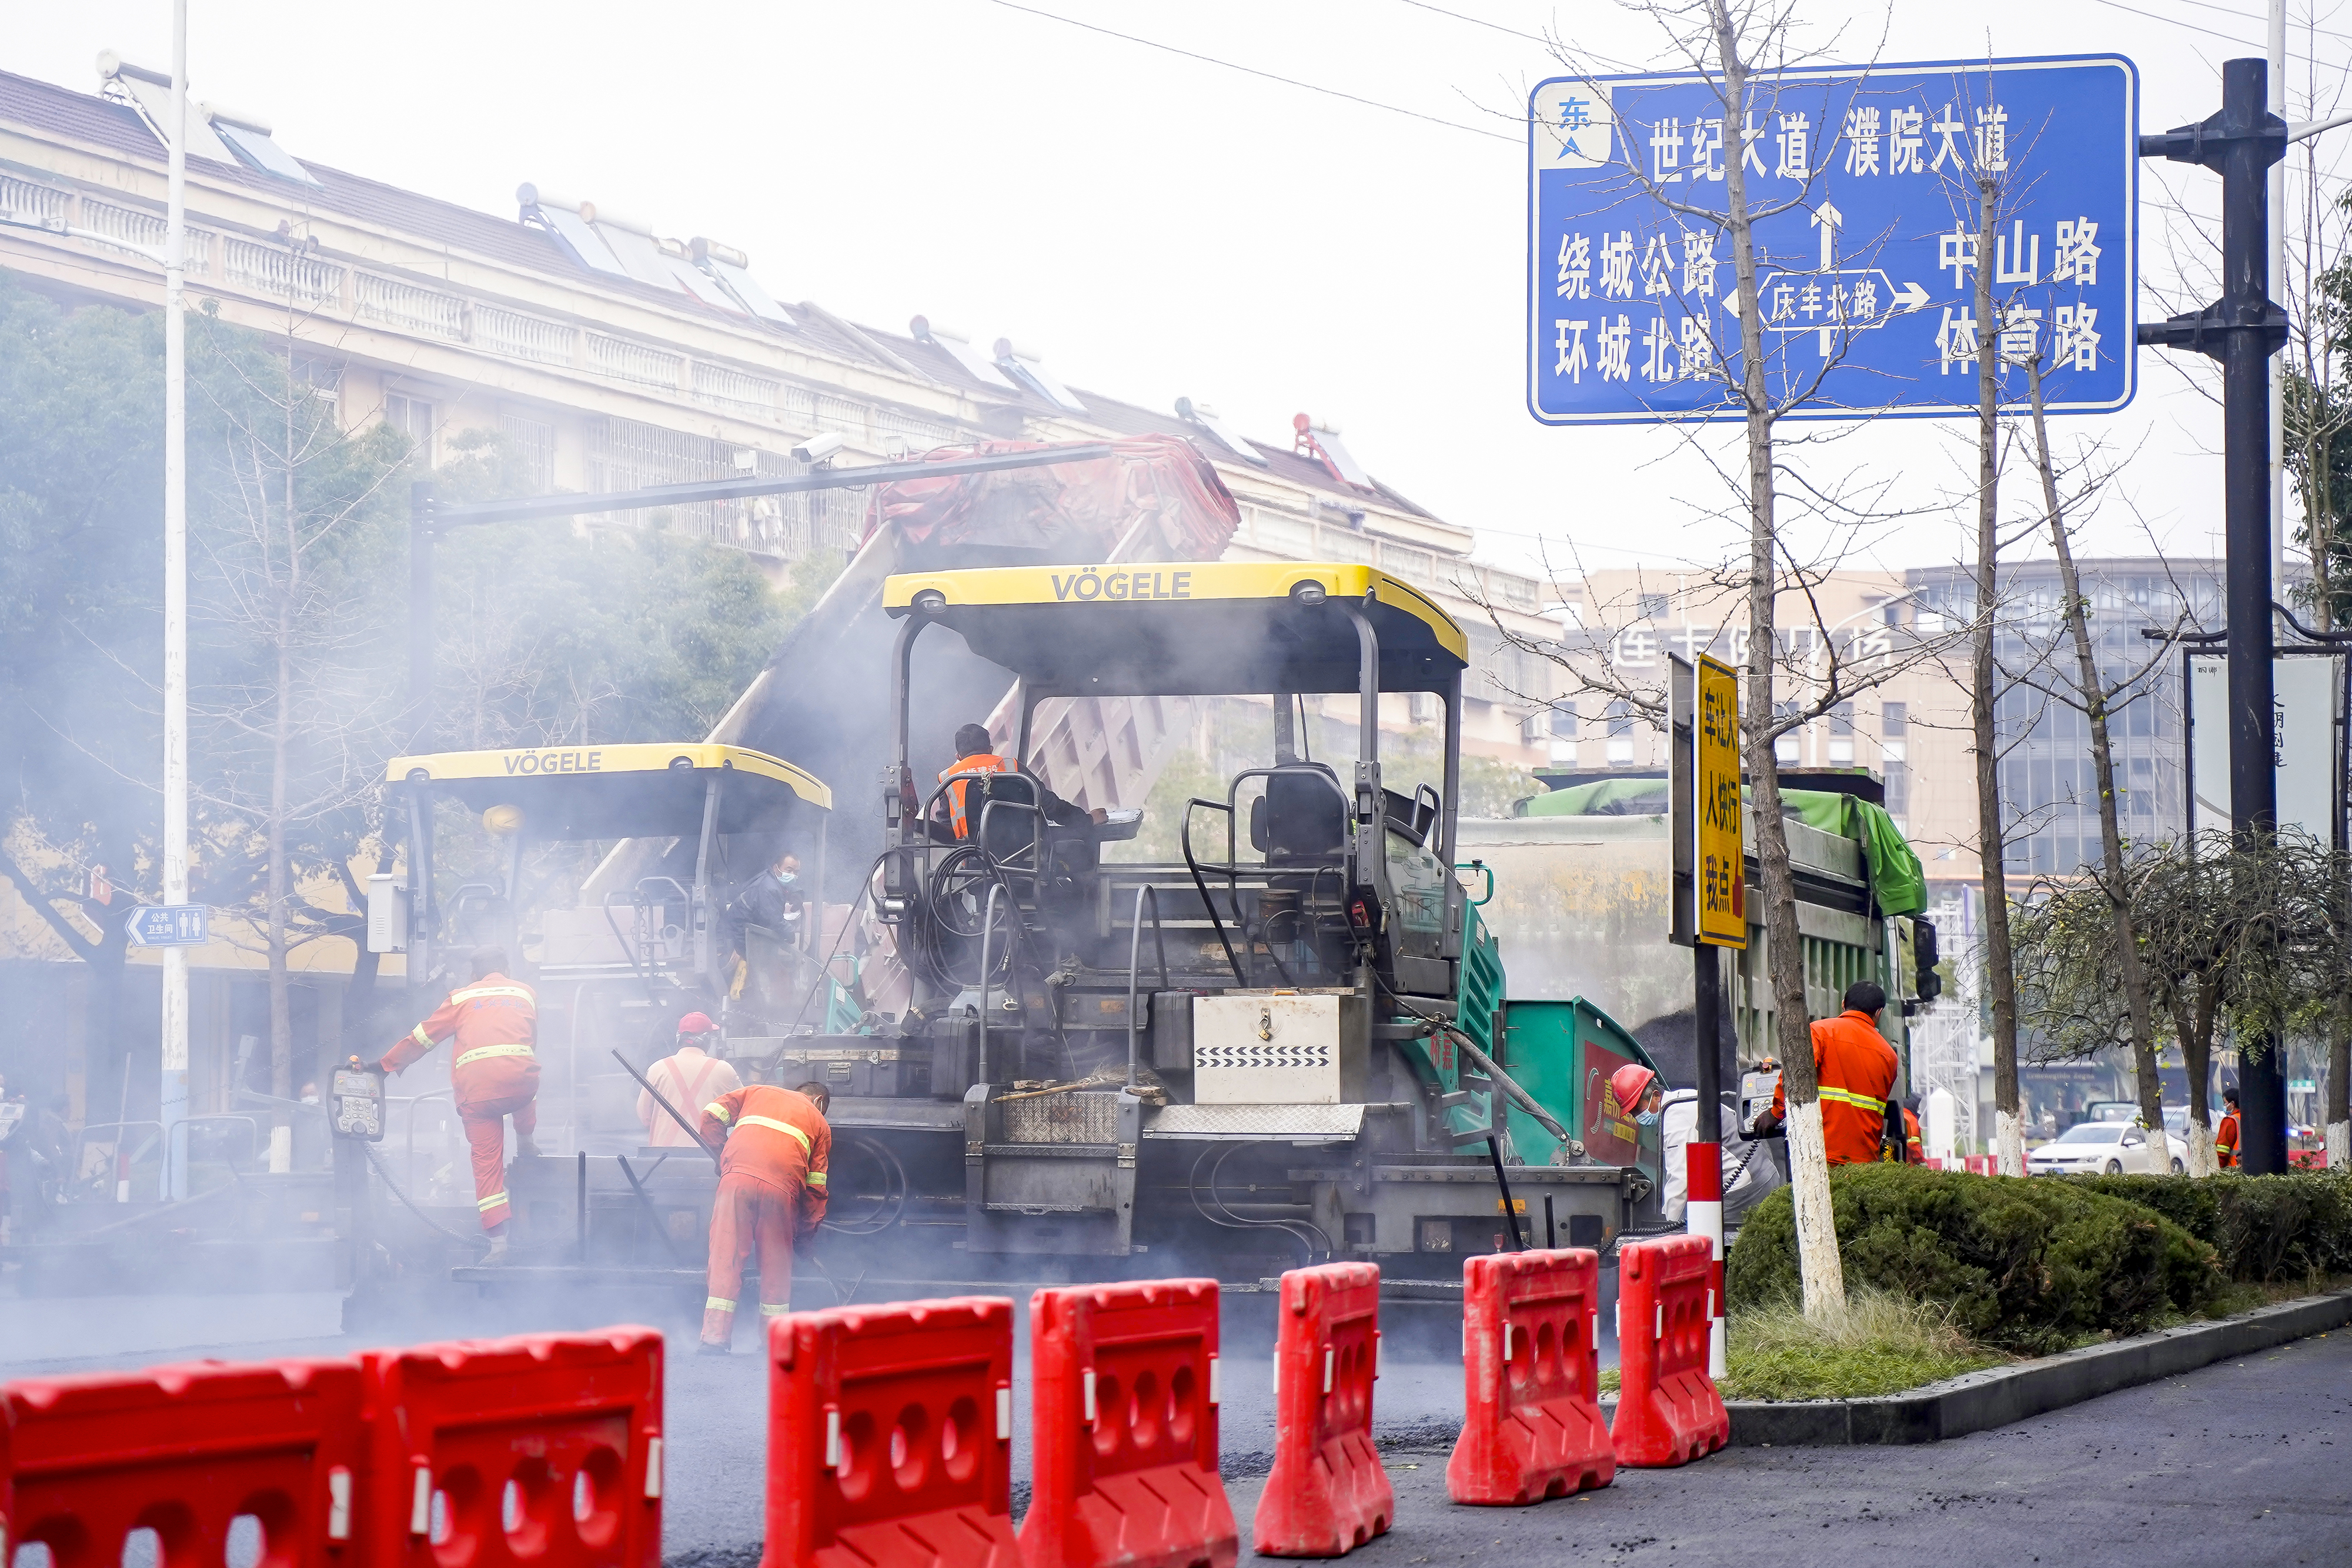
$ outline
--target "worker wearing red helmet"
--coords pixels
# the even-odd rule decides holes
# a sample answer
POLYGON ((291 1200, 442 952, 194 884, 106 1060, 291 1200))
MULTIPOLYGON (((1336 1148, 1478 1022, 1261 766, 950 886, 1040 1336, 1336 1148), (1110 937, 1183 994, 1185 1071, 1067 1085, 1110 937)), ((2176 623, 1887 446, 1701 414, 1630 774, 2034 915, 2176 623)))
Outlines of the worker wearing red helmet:
POLYGON ((471 953, 472 980, 449 994, 440 1007, 383 1055, 378 1068, 395 1074, 446 1040, 455 1053, 451 1074, 454 1101, 468 1141, 481 1223, 490 1238, 492 1261, 504 1258, 510 1208, 505 1180, 504 1123, 512 1117, 518 1156, 535 1155, 535 1097, 541 1073, 535 1058, 536 999, 532 987, 505 974, 508 959, 502 948, 482 947, 471 953))
POLYGON ((1664 1087, 1656 1073, 1649 1067, 1629 1062, 1616 1070, 1610 1079, 1610 1086, 1622 1115, 1644 1126, 1656 1124, 1664 1099, 1664 1087))
MULTIPOLYGON (((1849 987, 1843 998, 1844 1010, 1836 1018, 1814 1022, 1811 1027, 1826 1159, 1830 1165, 1876 1163, 1885 1138, 1887 1104, 1900 1071, 1895 1051, 1878 1031, 1876 1019, 1886 1002, 1884 988, 1866 979, 1849 987)), ((1768 1111, 1758 1117, 1755 1131, 1763 1135, 1786 1121, 1785 1076, 1768 1111)))
POLYGON ((700 1107, 742 1086, 737 1070, 725 1059, 709 1054, 706 1047, 718 1028, 707 1014, 695 1010, 678 1019, 677 1050, 646 1071, 648 1089, 641 1088, 636 1105, 637 1117, 646 1125, 648 1147, 694 1147, 694 1133, 670 1115, 655 1098, 656 1093, 691 1122, 698 1118, 700 1107))

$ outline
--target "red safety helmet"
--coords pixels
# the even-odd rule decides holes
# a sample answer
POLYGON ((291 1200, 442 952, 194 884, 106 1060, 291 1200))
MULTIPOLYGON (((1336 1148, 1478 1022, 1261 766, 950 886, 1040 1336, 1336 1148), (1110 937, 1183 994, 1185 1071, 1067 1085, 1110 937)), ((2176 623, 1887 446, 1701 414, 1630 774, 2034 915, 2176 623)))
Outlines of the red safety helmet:
POLYGON ((708 1034, 717 1027, 708 1015, 698 1010, 683 1016, 678 1021, 677 1033, 681 1036, 708 1034))
POLYGON ((1628 1063, 1617 1070, 1611 1077, 1610 1083, 1621 1114, 1630 1119, 1637 1114, 1642 1098, 1657 1076, 1650 1068, 1635 1063, 1628 1063))

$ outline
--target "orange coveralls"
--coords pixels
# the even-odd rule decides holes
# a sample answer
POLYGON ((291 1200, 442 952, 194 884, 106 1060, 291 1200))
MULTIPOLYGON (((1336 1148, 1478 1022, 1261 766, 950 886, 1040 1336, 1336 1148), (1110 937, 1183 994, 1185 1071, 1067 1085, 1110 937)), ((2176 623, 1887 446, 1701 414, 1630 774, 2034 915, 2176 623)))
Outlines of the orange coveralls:
MULTIPOLYGON (((1878 1032, 1869 1014, 1851 1009, 1836 1018, 1814 1022, 1811 1027, 1828 1164, 1868 1164, 1878 1160, 1885 1130, 1885 1102, 1896 1081, 1900 1066, 1894 1050, 1878 1032)), ((1785 1121, 1785 1076, 1774 1094, 1771 1112, 1785 1121)))
POLYGON ((504 1119, 511 1115, 519 1140, 529 1138, 535 1129, 535 1096, 541 1072, 533 1052, 536 1027, 536 994, 529 984, 494 973, 452 991, 438 1009, 388 1051, 378 1065, 386 1072, 398 1072, 445 1040, 454 1042, 452 1078, 455 1103, 467 1136, 482 1226, 493 1231, 508 1220, 510 1207, 505 1187, 504 1119))
POLYGON ((723 1140, 719 1179, 709 1239, 706 1310, 701 1336, 703 1343, 724 1345, 730 1338, 744 1265, 757 1249, 762 1320, 789 1311, 793 1241, 814 1230, 825 1215, 831 1138, 829 1126, 813 1101, 796 1092, 769 1085, 750 1085, 721 1095, 703 1108, 700 1130, 705 1142, 717 1145, 723 1140))
POLYGON ((2224 1114, 2214 1135, 2218 1166, 2224 1170, 2238 1168, 2240 1164, 2238 1145, 2242 1135, 2238 1112, 2231 1111, 2224 1114))

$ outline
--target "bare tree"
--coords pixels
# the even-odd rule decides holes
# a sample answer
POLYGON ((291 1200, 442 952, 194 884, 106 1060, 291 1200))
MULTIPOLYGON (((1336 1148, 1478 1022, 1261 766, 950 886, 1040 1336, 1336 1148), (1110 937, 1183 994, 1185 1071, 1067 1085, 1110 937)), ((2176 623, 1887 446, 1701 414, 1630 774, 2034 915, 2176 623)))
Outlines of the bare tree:
POLYGON ((310 891, 329 881, 350 884, 344 860, 356 846, 391 742, 388 622, 378 588, 394 537, 382 501, 397 466, 396 437, 381 428, 359 438, 341 431, 333 406, 307 383, 300 356, 304 249, 291 246, 285 268, 285 328, 271 346, 221 327, 205 331, 197 387, 205 423, 197 464, 203 507, 196 539, 202 678, 191 708, 200 730, 198 784, 206 901, 243 914, 250 936, 231 931, 228 939, 262 954, 268 969, 271 1094, 294 1099, 289 955, 310 940, 353 933, 352 917, 319 907, 310 891))
MULTIPOLYGON (((2089 607, 2074 560, 2068 519, 2050 443, 2043 398, 2043 359, 2038 353, 2027 362, 2036 460, 2045 514, 2061 576, 2062 616, 2075 655, 2076 672, 2073 697, 2088 720, 2101 836, 2101 863, 2092 877, 2116 925, 2116 980, 2125 1009, 2143 1126, 2160 1133, 2163 1124, 2155 1021, 2147 979, 2141 959, 2126 882, 2126 848, 2119 823, 2119 800, 2110 734, 2110 716, 2119 702, 2144 695, 2147 678, 2164 663, 2173 643, 2167 637, 2141 665, 2111 683, 2101 668, 2088 626, 2089 607)), ((2163 1138, 2151 1136, 2147 1145, 2152 1171, 2160 1175, 2168 1167, 2163 1138)))

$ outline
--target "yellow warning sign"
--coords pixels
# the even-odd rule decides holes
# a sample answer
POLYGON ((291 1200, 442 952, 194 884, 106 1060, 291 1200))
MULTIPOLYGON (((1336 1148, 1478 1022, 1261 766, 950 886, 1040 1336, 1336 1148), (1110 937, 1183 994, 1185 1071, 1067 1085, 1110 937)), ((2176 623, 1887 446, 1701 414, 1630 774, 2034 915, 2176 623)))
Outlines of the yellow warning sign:
POLYGON ((1696 661, 1694 746, 1696 841, 1693 860, 1696 893, 1698 940, 1708 945, 1741 948, 1746 946, 1745 872, 1743 846, 1738 683, 1736 668, 1703 654, 1696 661))

